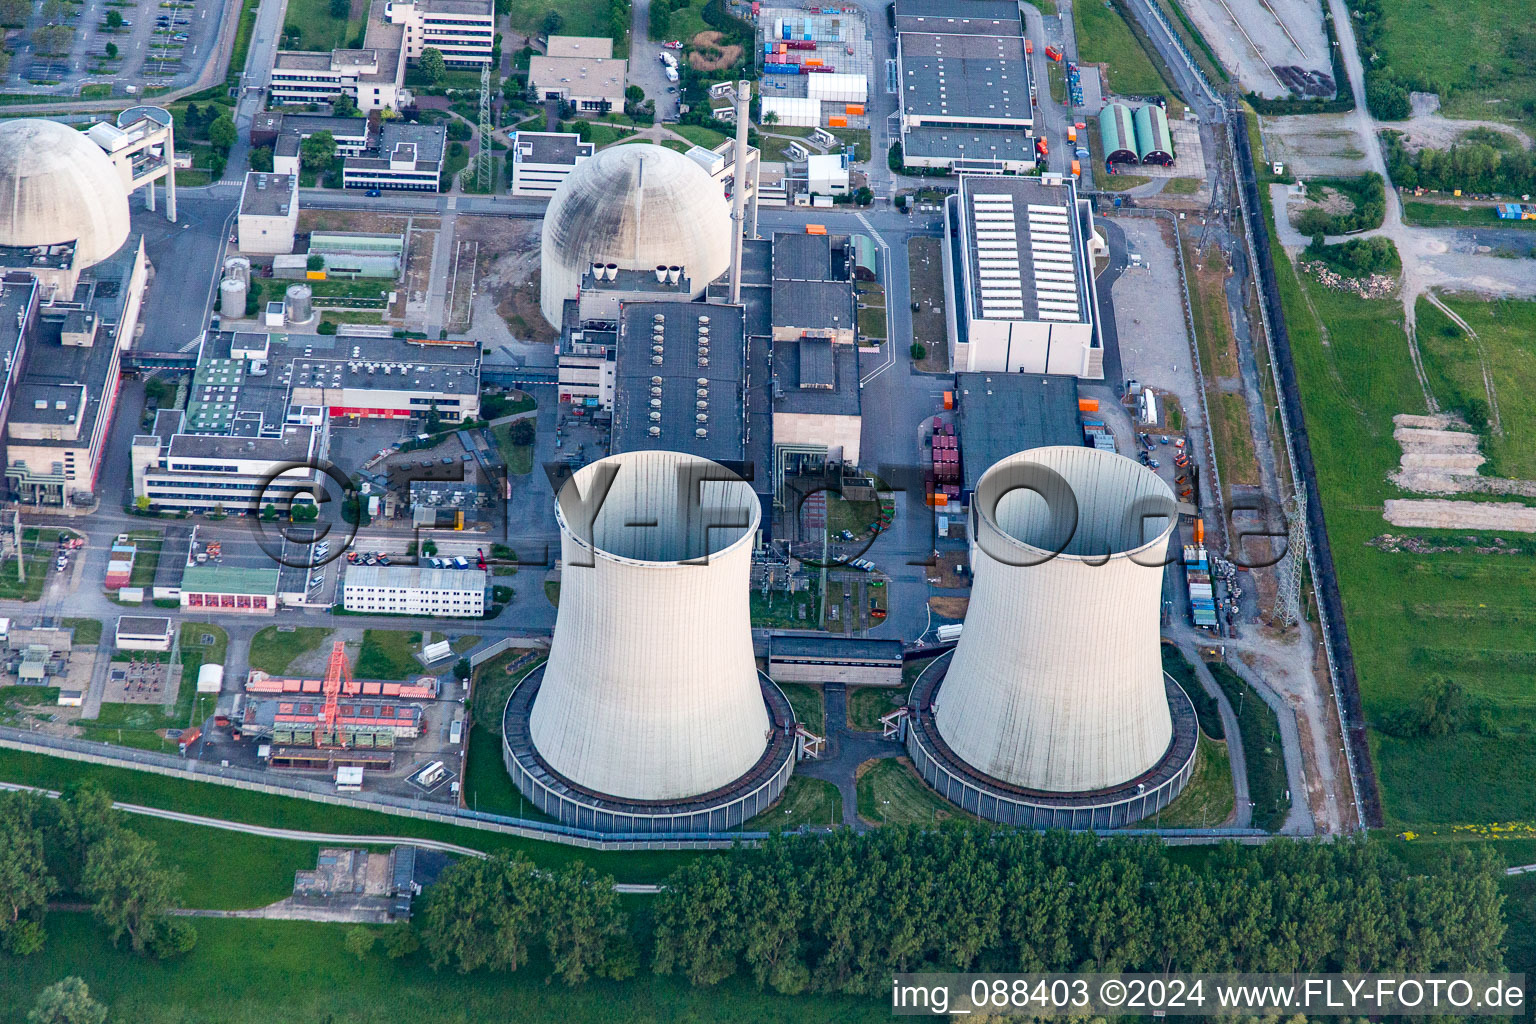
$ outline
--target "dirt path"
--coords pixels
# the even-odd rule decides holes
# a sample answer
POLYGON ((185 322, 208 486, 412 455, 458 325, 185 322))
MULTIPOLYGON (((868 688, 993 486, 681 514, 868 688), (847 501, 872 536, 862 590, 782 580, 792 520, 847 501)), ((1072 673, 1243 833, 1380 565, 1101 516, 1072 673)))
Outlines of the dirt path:
POLYGON ((1425 148, 1445 149, 1456 143, 1467 132, 1479 129, 1491 130, 1512 138, 1525 150, 1531 150, 1533 143, 1531 137, 1523 131, 1511 125, 1493 121, 1447 118, 1439 113, 1440 99, 1438 94, 1415 92, 1411 94, 1413 114, 1407 121, 1394 123, 1394 129, 1403 132, 1405 146, 1414 151, 1425 148))

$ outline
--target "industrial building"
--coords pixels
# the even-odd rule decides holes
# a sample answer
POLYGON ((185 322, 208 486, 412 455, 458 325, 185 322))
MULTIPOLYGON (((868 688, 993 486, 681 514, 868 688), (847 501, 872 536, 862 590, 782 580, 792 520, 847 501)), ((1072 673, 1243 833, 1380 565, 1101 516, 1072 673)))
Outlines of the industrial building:
POLYGON ((253 116, 250 132, 251 146, 275 146, 273 172, 299 174, 299 145, 303 140, 321 132, 328 132, 335 141, 337 156, 360 155, 370 144, 369 118, 363 117, 338 117, 329 115, 272 111, 258 113, 253 116))
POLYGON ((1099 124, 1101 141, 1106 165, 1118 163, 1171 165, 1176 158, 1165 110, 1156 104, 1145 104, 1132 109, 1123 103, 1110 103, 1101 111, 1099 124))
POLYGON ((1017 174, 1033 170, 1036 162, 1033 134, 1032 86, 1019 7, 1005 0, 968 0, 962 6, 940 0, 897 0, 894 10, 898 62, 902 159, 907 166, 946 169, 958 174, 1017 174))
POLYGON ((343 586, 343 607, 350 612, 431 616, 435 618, 479 618, 484 616, 488 574, 481 570, 430 569, 407 566, 373 566, 351 565, 346 568, 343 586))
POLYGON ((562 327, 564 301, 577 298, 585 279, 600 277, 615 293, 627 291, 619 275, 650 277, 660 269, 662 279, 685 292, 685 299, 699 298, 709 283, 730 268, 732 223, 729 206, 705 170, 692 160, 661 146, 639 143, 611 147, 578 164, 556 191, 544 215, 541 242, 541 309, 547 321, 558 329, 562 327))
POLYGON ((447 128, 442 125, 423 125, 391 120, 382 124, 376 146, 361 155, 346 157, 343 162, 343 187, 349 189, 372 189, 396 191, 438 192, 444 157, 447 147, 447 128))
POLYGON ((578 470, 560 489, 556 507, 563 567, 560 605, 548 660, 514 691, 504 722, 504 760, 517 786, 541 811, 571 825, 606 831, 644 832, 717 830, 738 824, 769 806, 787 783, 794 761, 793 719, 786 700, 756 669, 751 635, 748 578, 761 507, 750 486, 720 465, 676 451, 643 451, 610 456, 578 470))
POLYGON ((174 124, 170 112, 161 106, 141 105, 128 108, 117 115, 115 122, 98 122, 87 129, 86 135, 103 150, 118 170, 125 190, 129 194, 144 188, 147 209, 156 210, 156 181, 165 183, 167 220, 177 220, 176 203, 174 124))
POLYGON ((298 174, 280 174, 252 171, 245 174, 237 216, 237 243, 240 251, 255 254, 288 254, 294 249, 299 209, 298 193, 299 179, 298 174))
POLYGON ((578 164, 592 156, 595 151, 594 143, 582 141, 575 133, 519 131, 512 133, 510 150, 511 166, 511 194, 517 196, 534 196, 551 197, 578 164))
POLYGON ((1000 373, 961 373, 955 375, 955 422, 958 429, 960 476, 960 503, 967 506, 985 472, 1019 450, 1082 444, 1082 434, 1079 418, 1078 380, 1070 375, 1000 373))
POLYGON ((1094 231, 1090 201, 1079 199, 1072 181, 1066 178, 1023 178, 961 175, 959 190, 945 201, 944 211, 948 242, 943 249, 951 365, 958 372, 985 371, 1067 374, 1090 380, 1105 376, 1092 264, 1093 252, 1103 247, 1094 231))
MULTIPOLYGON (((399 740, 415 739, 421 732, 422 710, 419 705, 374 700, 370 701, 349 701, 338 706, 337 727, 347 747, 390 748, 399 740)), ((245 704, 240 726, 243 736, 254 739, 269 739, 274 744, 312 745, 321 707, 316 701, 272 699, 251 699, 245 704)))
POLYGON ((420 58, 422 50, 428 47, 436 48, 449 66, 478 67, 491 63, 495 46, 495 14, 493 0, 390 0, 383 4, 384 15, 391 25, 400 27, 403 32, 404 53, 408 63, 413 63, 420 58))
POLYGON ((778 682, 840 683, 850 685, 900 686, 902 682, 903 646, 902 641, 828 636, 789 636, 775 635, 769 641, 769 674, 778 682))
MULTIPOLYGON (((272 105, 302 107, 309 104, 332 103, 343 94, 353 99, 361 113, 368 114, 378 110, 397 110, 402 104, 404 65, 398 46, 374 46, 358 49, 337 49, 329 52, 297 51, 277 51, 269 79, 268 94, 272 105)), ((370 35, 379 35, 370 26, 370 35)))
POLYGON ((181 608, 197 611, 216 609, 222 612, 235 612, 253 614, 272 614, 276 612, 279 572, 276 568, 252 568, 200 565, 193 565, 186 568, 182 576, 180 598, 181 608))
POLYGON ((116 624, 114 640, 117 650, 169 651, 172 645, 174 625, 169 617, 120 616, 116 624))
MULTIPOLYGON (((147 275, 142 236, 131 231, 126 187, 131 182, 103 149, 85 134, 53 121, 19 118, 0 123, 0 355, 5 371, 0 388, 0 421, 4 422, 7 495, 25 505, 91 505, 118 390, 121 351, 129 346, 137 329, 147 275)), ((154 160, 153 154, 130 146, 122 151, 154 160)))
POLYGON ((612 57, 613 40, 606 37, 574 37, 557 35, 549 37, 546 55, 532 55, 529 62, 528 79, 530 94, 539 101, 554 100, 571 105, 578 114, 603 114, 613 110, 623 111, 627 60, 612 57))
POLYGON ((130 459, 134 497, 147 497, 153 508, 234 514, 255 514, 267 503, 286 515, 294 503, 311 503, 310 493, 321 483, 314 467, 322 457, 328 432, 325 425, 282 425, 272 437, 263 434, 226 436, 185 432, 185 414, 172 408, 156 414, 155 433, 135 435, 131 442, 130 459))
POLYGON ((1159 636, 1163 570, 1176 517, 1173 492, 1155 473, 1122 456, 1080 445, 1017 452, 991 466, 978 483, 969 518, 974 583, 962 635, 947 665, 920 678, 912 693, 918 717, 907 730, 908 748, 920 772, 941 794, 985 818, 1028 827, 1119 827, 1166 806, 1188 780, 1195 754, 1196 729, 1190 700, 1162 671, 1159 636))

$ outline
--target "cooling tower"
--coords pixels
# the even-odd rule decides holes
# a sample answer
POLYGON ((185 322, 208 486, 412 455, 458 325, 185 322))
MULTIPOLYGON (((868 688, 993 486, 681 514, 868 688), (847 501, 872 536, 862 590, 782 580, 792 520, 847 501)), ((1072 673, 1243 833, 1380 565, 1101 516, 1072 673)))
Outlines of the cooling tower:
POLYGON ((972 503, 974 585, 962 635, 934 705, 938 732, 959 758, 992 778, 1029 790, 1066 793, 1100 790, 1124 783, 1155 767, 1169 749, 1173 727, 1161 667, 1159 631, 1162 578, 1174 516, 1174 494, 1156 474, 1126 457, 1085 447, 1049 447, 1016 454, 994 465, 979 480, 972 503))
MULTIPOLYGON (((750 486, 713 461, 668 451, 636 451, 602 459, 580 470, 560 489, 557 504, 563 563, 558 615, 549 655, 530 710, 526 732, 541 763, 577 792, 630 804, 683 803, 739 784, 745 775, 767 773, 768 790, 751 781, 752 805, 737 808, 736 820, 778 794, 793 763, 764 767, 770 747, 779 747, 783 713, 769 705, 755 665, 750 627, 748 571, 761 508, 750 486)), ((542 783, 523 778, 508 747, 509 770, 537 804, 542 783)), ((508 740, 516 740, 515 693, 508 710, 508 740)))

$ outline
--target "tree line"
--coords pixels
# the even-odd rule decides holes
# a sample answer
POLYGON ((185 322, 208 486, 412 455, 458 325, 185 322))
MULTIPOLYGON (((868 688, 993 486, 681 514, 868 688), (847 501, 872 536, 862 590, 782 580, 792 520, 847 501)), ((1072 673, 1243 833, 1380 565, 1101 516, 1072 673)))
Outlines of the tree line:
POLYGON ((650 946, 652 971, 707 987, 741 974, 781 994, 813 992, 867 995, 885 991, 893 971, 1348 971, 1501 970, 1503 931, 1500 861, 1487 849, 1458 849, 1414 870, 1377 843, 1274 841, 1259 847, 1221 846, 1198 869, 1178 862, 1157 841, 1109 839, 1082 834, 1009 832, 953 821, 936 831, 893 826, 867 834, 777 835, 756 848, 694 859, 669 876, 648 920, 631 927, 608 878, 578 864, 553 873, 507 854, 453 865, 430 890, 416 926, 434 967, 516 971, 537 954, 547 957, 554 973, 571 985, 592 977, 627 978, 650 946))
POLYGON ((45 943, 44 921, 50 901, 57 897, 87 901, 115 945, 126 938, 133 951, 162 958, 186 952, 196 944, 196 931, 186 919, 167 917, 183 882, 180 871, 159 863, 157 844, 125 828, 109 794, 94 785, 84 784, 68 789, 56 800, 28 790, 0 794, 0 948, 20 957, 40 951, 45 943))
POLYGON ((1483 142, 1465 142, 1446 149, 1423 149, 1415 153, 1408 151, 1398 132, 1385 132, 1383 136, 1390 177, 1398 187, 1408 189, 1419 187, 1431 190, 1488 193, 1517 196, 1536 192, 1536 153, 1519 149, 1502 150, 1483 142))

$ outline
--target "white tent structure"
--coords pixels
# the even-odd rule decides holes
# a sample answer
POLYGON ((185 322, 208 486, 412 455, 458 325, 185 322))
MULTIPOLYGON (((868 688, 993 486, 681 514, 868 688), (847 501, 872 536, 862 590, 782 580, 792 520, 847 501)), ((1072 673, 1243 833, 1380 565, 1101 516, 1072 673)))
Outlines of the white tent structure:
POLYGON ((778 119, 771 123, 764 121, 770 128, 774 126, 795 127, 816 127, 820 125, 821 106, 819 100, 807 98, 764 96, 761 100, 761 118, 766 119, 770 113, 778 119))

